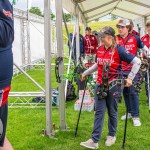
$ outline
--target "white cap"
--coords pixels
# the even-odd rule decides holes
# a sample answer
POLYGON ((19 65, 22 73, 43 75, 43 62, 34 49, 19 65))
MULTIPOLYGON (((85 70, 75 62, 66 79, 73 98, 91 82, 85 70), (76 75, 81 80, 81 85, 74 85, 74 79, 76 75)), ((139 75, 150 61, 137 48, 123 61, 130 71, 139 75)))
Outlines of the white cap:
POLYGON ((127 19, 120 19, 117 24, 117 26, 126 26, 130 25, 130 21, 127 19))

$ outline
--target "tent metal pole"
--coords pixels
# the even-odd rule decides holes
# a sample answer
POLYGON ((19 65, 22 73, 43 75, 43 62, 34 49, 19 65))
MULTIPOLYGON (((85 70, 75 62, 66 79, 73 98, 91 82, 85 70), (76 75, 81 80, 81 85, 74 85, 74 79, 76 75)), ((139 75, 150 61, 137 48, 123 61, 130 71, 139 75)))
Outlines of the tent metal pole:
MULTIPOLYGON (((57 47, 58 57, 64 57, 63 44, 63 34, 62 30, 63 26, 62 27, 63 18, 62 9, 63 11, 62 4, 62 0, 55 0, 56 14, 56 31, 57 43, 57 47)), ((64 90, 65 88, 64 81, 61 81, 61 83, 58 83, 59 93, 59 111, 60 123, 59 128, 60 126, 60 130, 65 130, 66 128, 66 120, 65 103, 65 90, 64 90)), ((60 74, 64 74, 64 61, 62 61, 59 68, 59 72, 60 74)))
POLYGON ((47 134, 50 138, 51 137, 53 136, 52 131, 53 133, 52 129, 53 131, 52 124, 52 105, 51 88, 51 31, 50 20, 51 22, 50 17, 50 0, 44 0, 44 34, 45 34, 44 38, 45 44, 44 42, 45 46, 45 78, 46 94, 46 136, 47 134))
POLYGON ((77 66, 79 64, 80 50, 80 41, 79 37, 80 39, 79 34, 79 11, 77 3, 76 6, 75 11, 76 9, 75 13, 76 11, 75 15, 76 19, 76 30, 77 34, 76 37, 76 54, 77 52, 76 57, 77 66))

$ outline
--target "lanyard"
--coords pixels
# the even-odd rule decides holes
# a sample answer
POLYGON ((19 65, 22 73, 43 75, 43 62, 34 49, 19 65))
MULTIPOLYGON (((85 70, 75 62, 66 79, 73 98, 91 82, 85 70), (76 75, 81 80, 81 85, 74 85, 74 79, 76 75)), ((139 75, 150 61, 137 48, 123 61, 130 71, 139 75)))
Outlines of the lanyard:
POLYGON ((125 48, 125 46, 129 40, 131 36, 131 34, 128 34, 126 41, 125 42, 122 37, 122 41, 124 46, 125 48))

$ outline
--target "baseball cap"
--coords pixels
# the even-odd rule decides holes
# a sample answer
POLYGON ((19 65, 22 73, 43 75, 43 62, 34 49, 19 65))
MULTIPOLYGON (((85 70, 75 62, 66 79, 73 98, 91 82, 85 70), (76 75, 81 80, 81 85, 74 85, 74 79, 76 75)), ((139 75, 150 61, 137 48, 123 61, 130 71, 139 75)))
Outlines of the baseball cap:
POLYGON ((120 19, 117 24, 117 26, 126 26, 130 25, 130 21, 127 19, 120 19))
POLYGON ((86 27, 85 31, 91 31, 91 28, 90 27, 86 27))
POLYGON ((115 35, 115 31, 112 27, 108 26, 107 26, 103 28, 98 32, 98 35, 101 37, 105 37, 106 35, 110 35, 114 36, 115 35))

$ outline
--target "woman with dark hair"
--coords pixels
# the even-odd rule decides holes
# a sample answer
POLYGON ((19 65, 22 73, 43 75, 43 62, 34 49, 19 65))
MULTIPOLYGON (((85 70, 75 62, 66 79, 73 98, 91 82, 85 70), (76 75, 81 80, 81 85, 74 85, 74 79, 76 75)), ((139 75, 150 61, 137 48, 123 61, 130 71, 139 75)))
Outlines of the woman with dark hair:
POLYGON ((85 77, 90 74, 98 70, 97 85, 96 83, 94 96, 95 102, 95 111, 94 128, 91 136, 89 140, 85 142, 81 142, 80 145, 87 148, 92 149, 98 149, 98 141, 100 140, 104 121, 104 117, 106 109, 107 107, 108 111, 108 133, 105 144, 106 146, 110 146, 114 144, 116 140, 116 133, 118 118, 117 108, 118 106, 117 104, 118 102, 116 94, 117 90, 121 88, 117 83, 114 87, 110 87, 111 83, 115 82, 119 77, 118 72, 121 68, 120 61, 124 61, 133 65, 130 72, 127 77, 126 82, 126 87, 130 87, 132 85, 132 81, 137 73, 140 67, 141 62, 138 58, 131 54, 126 52, 125 48, 120 46, 116 44, 116 40, 115 33, 114 29, 110 27, 104 27, 99 33, 100 39, 102 43, 102 46, 98 49, 97 54, 97 63, 96 63, 82 74, 82 80, 85 80, 85 77))

